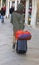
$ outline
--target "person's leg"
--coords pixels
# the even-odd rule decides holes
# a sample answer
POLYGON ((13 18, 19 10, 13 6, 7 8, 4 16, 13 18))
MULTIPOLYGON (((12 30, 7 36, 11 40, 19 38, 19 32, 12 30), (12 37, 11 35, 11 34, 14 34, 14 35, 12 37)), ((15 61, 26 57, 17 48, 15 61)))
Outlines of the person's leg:
POLYGON ((2 23, 4 23, 4 16, 2 14, 2 23))
POLYGON ((16 39, 14 33, 13 34, 13 49, 15 49, 16 39))

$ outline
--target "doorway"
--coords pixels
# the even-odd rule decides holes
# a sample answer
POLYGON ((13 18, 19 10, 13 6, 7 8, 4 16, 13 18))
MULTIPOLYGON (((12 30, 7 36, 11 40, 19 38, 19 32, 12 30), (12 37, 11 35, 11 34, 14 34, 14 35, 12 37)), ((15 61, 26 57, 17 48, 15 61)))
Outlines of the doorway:
POLYGON ((20 2, 23 4, 24 8, 23 12, 24 14, 24 23, 25 21, 25 12, 26 4, 26 0, 21 0, 20 2))
POLYGON ((29 26, 31 22, 32 10, 32 0, 29 0, 29 4, 28 15, 28 24, 29 26))

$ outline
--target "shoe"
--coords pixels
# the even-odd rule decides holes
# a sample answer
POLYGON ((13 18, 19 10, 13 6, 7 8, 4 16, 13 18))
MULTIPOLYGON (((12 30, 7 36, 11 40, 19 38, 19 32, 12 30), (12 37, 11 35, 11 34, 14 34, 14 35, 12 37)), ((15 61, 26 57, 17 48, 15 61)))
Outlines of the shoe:
POLYGON ((13 49, 15 49, 15 44, 13 44, 13 49))

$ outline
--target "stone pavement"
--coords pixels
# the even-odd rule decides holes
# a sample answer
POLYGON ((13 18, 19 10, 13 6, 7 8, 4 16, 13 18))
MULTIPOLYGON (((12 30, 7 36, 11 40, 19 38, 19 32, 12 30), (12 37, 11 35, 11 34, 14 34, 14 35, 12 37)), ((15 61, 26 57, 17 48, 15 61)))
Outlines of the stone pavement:
POLYGON ((5 21, 3 25, 0 20, 0 65, 39 65, 39 29, 33 29, 33 28, 29 26, 25 26, 25 30, 29 30, 32 34, 32 39, 29 41, 27 41, 28 49, 26 55, 21 55, 20 53, 20 55, 16 53, 17 52, 12 49, 12 46, 13 36, 12 32, 13 34, 13 29, 12 24, 11 24, 9 19, 5 19, 5 21))

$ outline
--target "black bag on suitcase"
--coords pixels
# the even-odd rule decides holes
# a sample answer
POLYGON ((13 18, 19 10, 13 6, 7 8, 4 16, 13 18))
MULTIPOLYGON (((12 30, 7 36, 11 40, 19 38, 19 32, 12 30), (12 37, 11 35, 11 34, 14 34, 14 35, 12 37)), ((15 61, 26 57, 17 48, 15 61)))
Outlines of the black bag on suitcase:
POLYGON ((26 53, 27 49, 27 40, 17 40, 16 52, 19 53, 23 54, 26 53))

